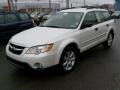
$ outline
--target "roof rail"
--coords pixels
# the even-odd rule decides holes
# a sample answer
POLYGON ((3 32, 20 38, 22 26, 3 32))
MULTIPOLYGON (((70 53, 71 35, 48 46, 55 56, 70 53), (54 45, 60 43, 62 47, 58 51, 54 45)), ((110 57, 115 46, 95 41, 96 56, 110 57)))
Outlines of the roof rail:
POLYGON ((92 9, 103 9, 101 7, 93 6, 81 6, 81 8, 92 9))

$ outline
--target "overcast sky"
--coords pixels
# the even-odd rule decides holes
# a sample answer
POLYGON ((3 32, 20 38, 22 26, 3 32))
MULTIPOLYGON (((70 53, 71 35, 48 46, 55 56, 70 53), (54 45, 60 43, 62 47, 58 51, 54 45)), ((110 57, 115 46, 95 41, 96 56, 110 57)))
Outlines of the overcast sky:
MULTIPOLYGON (((114 0, 85 0, 87 5, 98 4, 109 4, 107 3, 112 4, 114 3, 114 0)), ((82 5, 84 0, 70 0, 71 2, 72 3, 74 4, 72 5, 82 5)), ((25 2, 38 1, 38 0, 17 0, 20 2, 25 2)), ((59 3, 57 2, 62 3, 62 0, 51 0, 52 2, 56 2, 59 3)), ((50 0, 40 0, 42 2, 48 2, 50 0)), ((8 0, 0 0, 0 2, 6 2, 8 0)), ((64 4, 63 2, 64 5, 66 0, 63 0, 64 4)))

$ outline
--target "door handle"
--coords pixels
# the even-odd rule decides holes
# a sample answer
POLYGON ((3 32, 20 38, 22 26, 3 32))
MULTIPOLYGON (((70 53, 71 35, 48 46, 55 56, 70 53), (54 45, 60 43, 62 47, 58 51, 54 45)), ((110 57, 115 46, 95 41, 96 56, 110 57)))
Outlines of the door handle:
POLYGON ((109 27, 109 24, 105 25, 108 27, 109 27))
POLYGON ((98 28, 95 28, 95 31, 98 31, 98 28))

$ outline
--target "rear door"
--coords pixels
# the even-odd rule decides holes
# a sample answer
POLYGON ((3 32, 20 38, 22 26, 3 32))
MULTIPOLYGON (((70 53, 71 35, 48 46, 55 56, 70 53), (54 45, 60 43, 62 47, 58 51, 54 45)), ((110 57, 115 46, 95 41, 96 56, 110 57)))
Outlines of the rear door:
POLYGON ((87 13, 82 24, 80 32, 80 39, 81 51, 84 51, 96 45, 97 43, 97 36, 98 24, 97 26, 98 22, 98 21, 96 17, 95 12, 91 12, 87 13))
POLYGON ((99 28, 97 32, 98 36, 97 34, 98 38, 97 38, 99 42, 101 42, 105 40, 106 38, 108 28, 110 25, 108 24, 110 24, 108 20, 110 18, 110 14, 106 11, 98 11, 100 12, 96 12, 96 15, 99 22, 98 27, 99 25, 99 28))
POLYGON ((17 29, 18 25, 18 21, 19 21, 15 13, 6 13, 4 16, 4 21, 3 28, 2 32, 4 37, 7 38, 12 36, 18 32, 17 29))
POLYGON ((104 20, 105 20, 105 24, 107 27, 106 33, 107 31, 110 27, 110 26, 114 26, 114 20, 109 13, 110 12, 103 12, 104 20))
POLYGON ((33 27, 33 23, 32 19, 28 13, 18 13, 18 16, 20 20, 19 23, 19 29, 22 30, 28 29, 33 27))

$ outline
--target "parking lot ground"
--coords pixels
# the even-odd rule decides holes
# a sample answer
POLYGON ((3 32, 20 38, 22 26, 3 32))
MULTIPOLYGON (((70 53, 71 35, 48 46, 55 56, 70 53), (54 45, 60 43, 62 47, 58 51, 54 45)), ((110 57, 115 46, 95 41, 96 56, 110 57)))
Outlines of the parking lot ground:
POLYGON ((31 72, 24 70, 19 70, 15 68, 7 62, 5 52, 5 48, 6 44, 4 43, 0 45, 0 90, 120 90, 120 20, 116 20, 116 28, 117 26, 115 38, 112 48, 108 50, 105 50, 101 45, 86 52, 82 54, 81 54, 79 63, 77 65, 74 71, 66 75, 61 75, 56 72, 52 69, 50 69, 43 71, 35 73, 36 72, 31 72))

